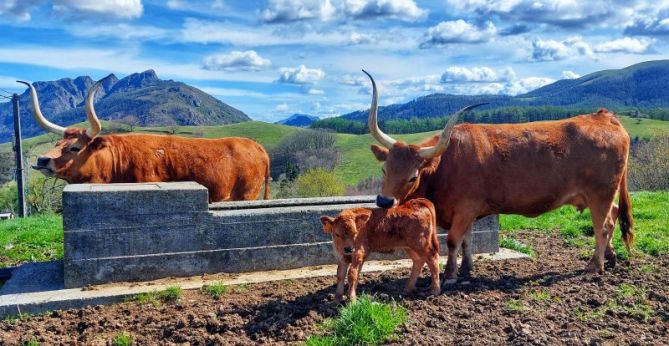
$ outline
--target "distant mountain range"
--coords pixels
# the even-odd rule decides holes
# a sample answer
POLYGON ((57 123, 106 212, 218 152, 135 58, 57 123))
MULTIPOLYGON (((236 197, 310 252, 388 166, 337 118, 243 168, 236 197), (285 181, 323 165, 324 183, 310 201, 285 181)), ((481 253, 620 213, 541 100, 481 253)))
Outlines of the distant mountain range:
MULTIPOLYGON (((134 73, 120 80, 113 75, 105 81, 96 96, 95 107, 99 117, 104 120, 118 120, 128 116, 135 116, 139 126, 195 125, 217 125, 241 122, 251 120, 245 113, 228 105, 198 89, 181 82, 160 79, 152 69, 141 73, 134 73)), ((63 126, 67 126, 85 120, 84 100, 89 88, 95 83, 89 76, 81 76, 74 79, 66 78, 55 81, 33 83, 37 91, 43 113, 50 121, 63 126)), ((44 132, 33 120, 28 89, 20 97, 21 120, 23 136, 27 138, 44 132)), ((0 143, 10 141, 13 133, 12 106, 9 102, 0 104, 0 143)))
MULTIPOLYGON (((604 107, 615 110, 638 108, 669 108, 669 59, 639 63, 619 70, 605 70, 589 74, 576 79, 561 80, 518 96, 494 95, 470 95, 432 94, 401 104, 394 104, 379 108, 379 120, 406 119, 414 117, 438 117, 450 114, 467 105, 484 102, 491 103, 482 109, 489 109, 507 106, 555 106, 579 108, 595 108, 604 107)), ((340 116, 346 119, 367 122, 368 109, 347 114, 340 116)))
POLYGON ((289 126, 300 127, 309 127, 313 123, 319 119, 318 117, 310 115, 302 114, 294 114, 289 117, 279 121, 275 123, 289 126))

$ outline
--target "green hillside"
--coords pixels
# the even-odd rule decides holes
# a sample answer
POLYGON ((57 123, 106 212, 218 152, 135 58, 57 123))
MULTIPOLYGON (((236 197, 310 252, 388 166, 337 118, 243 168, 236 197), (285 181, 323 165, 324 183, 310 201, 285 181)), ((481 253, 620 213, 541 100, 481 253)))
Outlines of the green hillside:
MULTIPOLYGON (((173 128, 167 127, 145 128, 139 128, 137 132, 158 133, 169 133, 175 130, 177 135, 192 136, 201 136, 207 138, 216 138, 234 136, 246 137, 254 139, 270 149, 287 136, 298 131, 305 131, 304 129, 276 124, 253 121, 221 126, 186 126, 173 128)), ((372 155, 369 148, 375 142, 369 134, 357 135, 336 133, 336 145, 342 154, 340 164, 336 167, 335 172, 347 185, 354 185, 370 176, 380 176, 380 165, 372 155)), ((624 124, 632 137, 650 138, 655 134, 661 132, 669 132, 669 122, 649 119, 638 120, 627 117, 621 117, 624 124)), ((50 149, 57 138, 53 135, 43 135, 24 140, 24 148, 28 151, 28 155, 33 161, 35 156, 50 149)), ((427 132, 414 134, 392 135, 398 139, 413 143, 417 143, 437 132, 427 132)), ((103 128, 112 131, 123 127, 121 125, 103 121, 103 128)), ((0 145, 0 152, 12 150, 8 142, 0 145)))

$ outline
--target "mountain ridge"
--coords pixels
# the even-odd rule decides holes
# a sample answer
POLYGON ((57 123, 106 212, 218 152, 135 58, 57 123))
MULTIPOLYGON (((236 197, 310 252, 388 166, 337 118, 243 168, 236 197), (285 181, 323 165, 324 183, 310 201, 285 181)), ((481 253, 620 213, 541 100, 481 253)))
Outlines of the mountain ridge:
MULTIPOLYGON (((129 116, 135 116, 137 125, 144 126, 193 125, 220 125, 252 120, 245 113, 196 88, 181 82, 160 79, 153 69, 131 74, 121 79, 112 74, 105 79, 96 95, 96 110, 100 119, 116 121, 129 116)), ((33 83, 39 97, 42 111, 47 119, 62 126, 66 126, 86 120, 84 105, 86 94, 95 81, 90 76, 80 76, 75 78, 64 78, 54 81, 39 81, 33 83)), ((27 88, 20 96, 20 112, 23 137, 31 137, 45 132, 33 120, 29 92, 27 88)), ((9 141, 13 133, 12 103, 8 102, 0 104, 0 143, 9 141)))

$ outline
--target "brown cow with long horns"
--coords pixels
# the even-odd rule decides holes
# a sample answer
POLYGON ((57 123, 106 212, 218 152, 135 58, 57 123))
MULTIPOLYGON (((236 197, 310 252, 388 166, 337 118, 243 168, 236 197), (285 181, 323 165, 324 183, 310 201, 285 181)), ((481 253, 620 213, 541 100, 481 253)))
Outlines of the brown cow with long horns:
POLYGON ((630 138, 620 122, 613 114, 604 109, 592 114, 582 115, 563 120, 516 124, 491 125, 487 124, 464 124, 455 126, 461 113, 479 105, 466 107, 452 116, 441 133, 418 145, 408 144, 395 140, 380 130, 377 121, 378 95, 374 79, 363 69, 372 81, 373 93, 368 123, 371 134, 382 146, 372 145, 371 149, 376 158, 383 163, 384 178, 381 192, 377 197, 377 205, 386 209, 415 197, 425 197, 435 204, 438 226, 447 229, 448 260, 444 273, 445 283, 455 283, 457 278, 456 262, 458 250, 462 245, 463 259, 459 275, 468 276, 472 266, 471 249, 466 237, 476 219, 493 214, 516 214, 533 217, 567 204, 575 205, 580 211, 587 207, 591 211, 596 243, 594 254, 586 268, 589 273, 603 272, 605 258, 612 267, 616 259, 611 243, 616 220, 620 220, 622 238, 628 250, 633 241, 631 205, 627 185, 627 165, 630 143, 630 138), (618 191, 620 207, 615 205, 614 198, 618 191))
POLYGON ((257 200, 264 182, 265 188, 264 198, 269 199, 269 156, 261 145, 251 139, 234 137, 218 139, 199 139, 162 135, 136 134, 118 134, 98 136, 102 128, 94 108, 94 96, 103 79, 92 86, 87 95, 85 106, 90 128, 64 128, 50 122, 42 115, 36 90, 29 82, 17 81, 28 86, 31 92, 34 119, 46 130, 63 137, 52 150, 39 157, 36 164, 32 167, 45 175, 62 179, 70 183, 122 183, 184 181, 195 181, 208 188, 210 202, 226 200, 257 200))

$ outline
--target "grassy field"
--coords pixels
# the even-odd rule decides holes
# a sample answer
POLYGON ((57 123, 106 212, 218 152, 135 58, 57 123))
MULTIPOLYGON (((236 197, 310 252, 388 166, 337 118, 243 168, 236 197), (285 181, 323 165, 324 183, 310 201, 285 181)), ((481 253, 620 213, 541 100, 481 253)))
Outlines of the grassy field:
MULTIPOLYGON (((61 259, 63 255, 63 239, 62 220, 59 215, 42 215, 0 222, 0 268, 27 262, 61 259)), ((503 246, 509 244, 518 249, 522 249, 524 245, 514 241, 514 232, 520 230, 534 230, 542 232, 558 229, 562 235, 571 245, 582 248, 585 256, 592 253, 594 242, 589 212, 579 213, 572 207, 564 207, 536 218, 528 218, 511 215, 501 215, 501 241, 503 246)), ((635 244, 633 248, 636 253, 652 255, 669 254, 669 193, 669 192, 637 192, 632 194, 633 213, 635 220, 635 244)), ((620 233, 617 229, 613 239, 617 253, 622 257, 627 256, 620 241, 620 233)), ((531 248, 523 251, 531 252, 531 248)))

